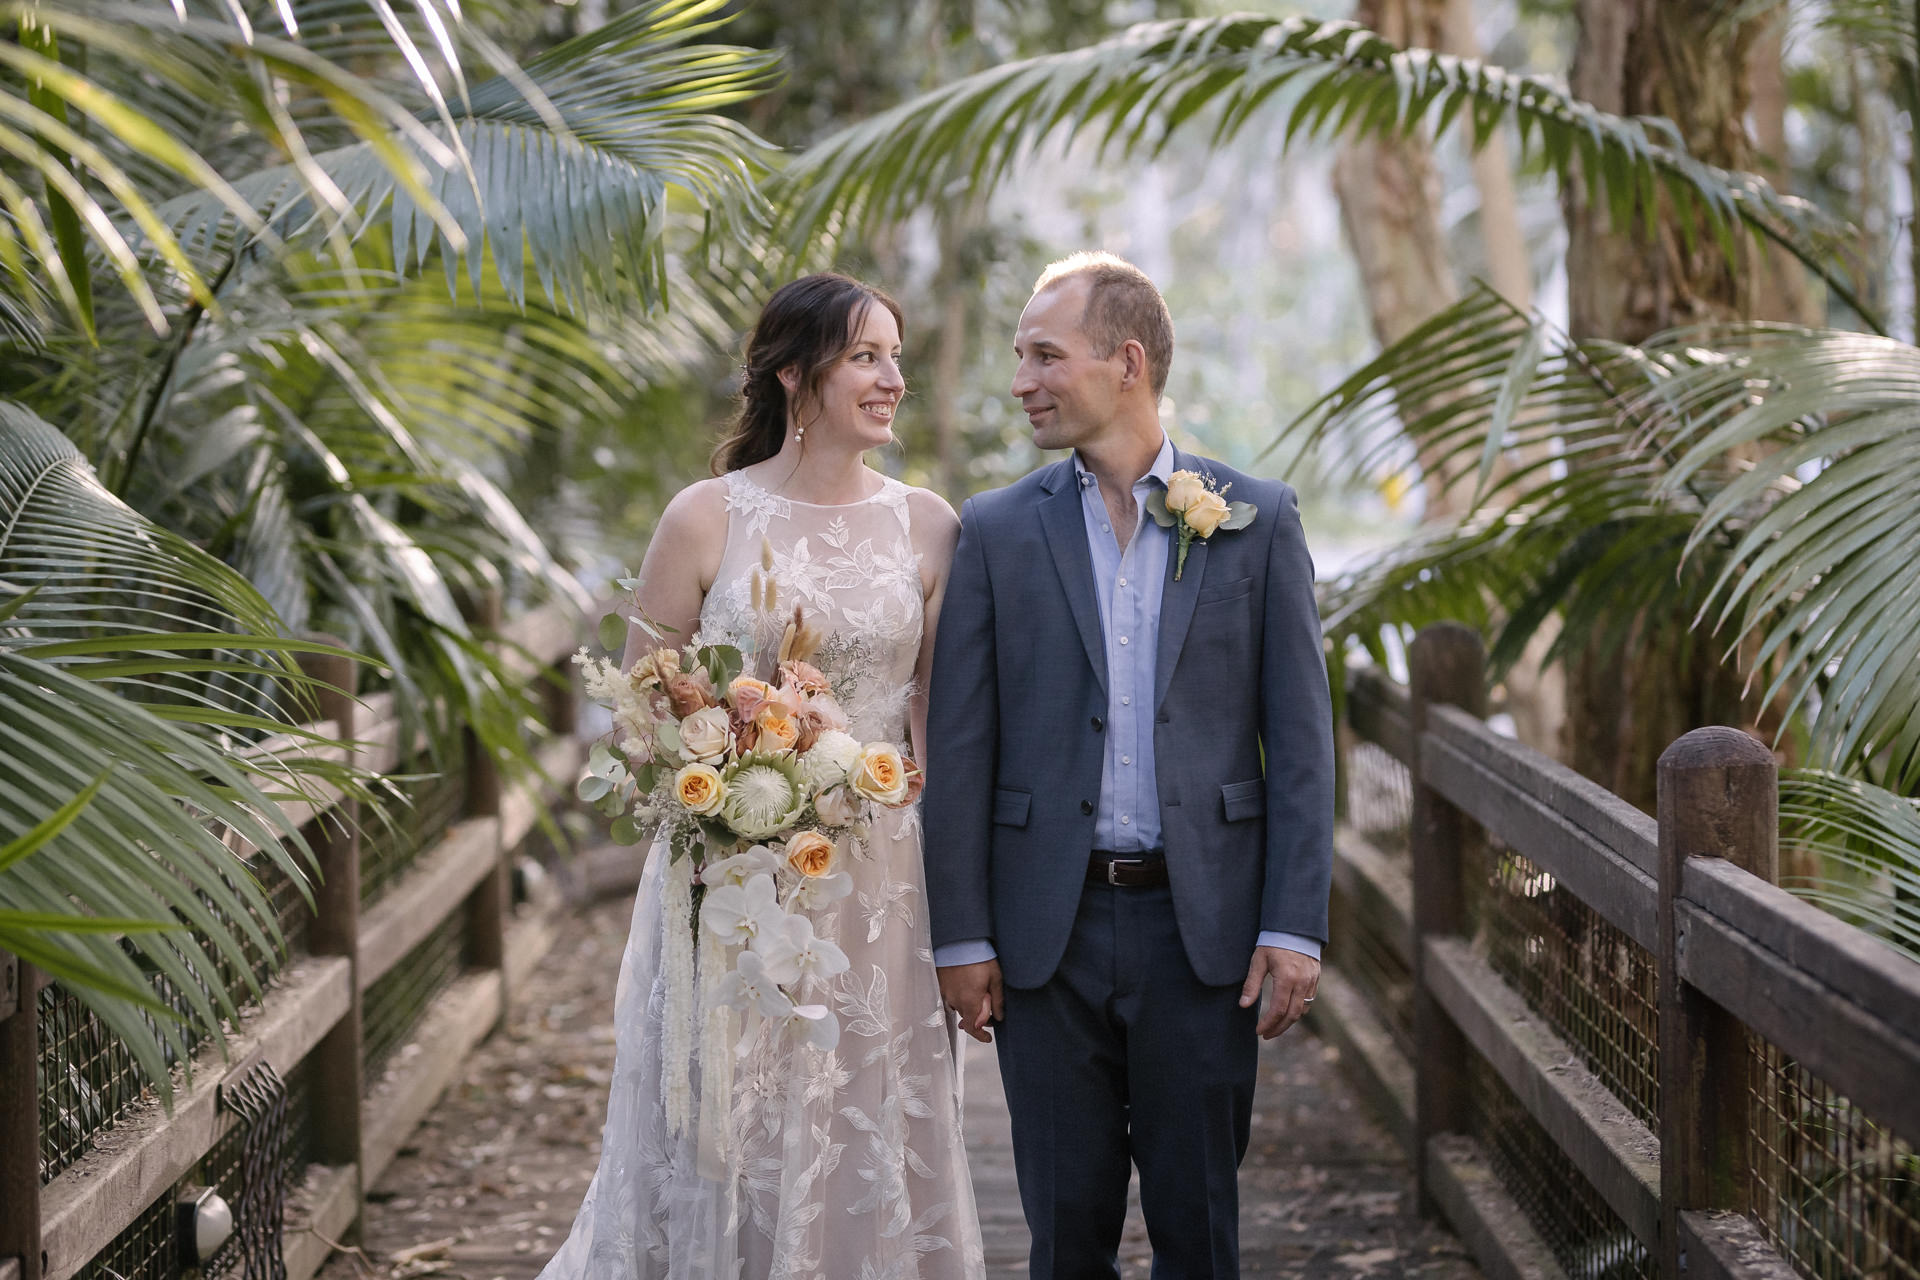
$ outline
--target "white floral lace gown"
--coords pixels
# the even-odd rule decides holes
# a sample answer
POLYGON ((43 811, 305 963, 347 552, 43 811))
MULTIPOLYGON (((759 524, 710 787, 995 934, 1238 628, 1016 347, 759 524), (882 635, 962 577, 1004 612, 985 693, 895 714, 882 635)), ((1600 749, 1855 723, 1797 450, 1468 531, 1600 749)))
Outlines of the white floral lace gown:
MULTIPOLYGON (((661 972, 662 871, 668 859, 656 843, 639 888, 616 997, 617 1057, 599 1166, 569 1237, 540 1280, 884 1280, 941 1280, 984 1276, 982 1248, 960 1125, 958 1067, 933 968, 925 904, 918 805, 882 812, 870 835, 843 863, 855 882, 852 895, 812 910, 816 931, 845 950, 851 967, 808 1000, 832 1005, 842 1027, 837 1050, 825 1052, 761 1033, 735 1067, 728 1122, 738 1176, 714 1181, 696 1173, 695 1127, 669 1135, 660 1083, 665 995, 661 972)), ((727 475, 728 539, 719 574, 700 614, 700 640, 744 644, 750 636, 749 578, 770 543, 783 612, 798 602, 828 637, 814 660, 832 684, 856 738, 906 744, 912 673, 923 630, 921 578, 909 534, 908 488, 889 478, 873 498, 850 505, 818 506, 783 500, 737 472, 727 475)))

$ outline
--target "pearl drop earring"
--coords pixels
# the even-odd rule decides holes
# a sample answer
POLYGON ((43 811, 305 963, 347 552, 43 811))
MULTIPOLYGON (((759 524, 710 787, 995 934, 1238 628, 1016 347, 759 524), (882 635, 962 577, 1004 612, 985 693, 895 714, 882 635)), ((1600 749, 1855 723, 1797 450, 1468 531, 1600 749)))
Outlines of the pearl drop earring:
POLYGON ((794 435, 794 439, 797 445, 804 442, 805 429, 804 425, 796 428, 794 435))

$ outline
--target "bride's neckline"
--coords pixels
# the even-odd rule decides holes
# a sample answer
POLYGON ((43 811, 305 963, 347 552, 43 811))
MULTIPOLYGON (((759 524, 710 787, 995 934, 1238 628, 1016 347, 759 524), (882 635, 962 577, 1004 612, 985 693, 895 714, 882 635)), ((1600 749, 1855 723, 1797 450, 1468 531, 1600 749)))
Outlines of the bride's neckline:
POLYGON ((790 497, 776 492, 749 475, 742 469, 729 473, 741 482, 767 496, 792 505, 817 509, 844 509, 868 504, 887 494, 894 482, 891 477, 879 472, 873 472, 880 478, 880 484, 873 493, 852 501, 837 503, 818 503, 790 497))

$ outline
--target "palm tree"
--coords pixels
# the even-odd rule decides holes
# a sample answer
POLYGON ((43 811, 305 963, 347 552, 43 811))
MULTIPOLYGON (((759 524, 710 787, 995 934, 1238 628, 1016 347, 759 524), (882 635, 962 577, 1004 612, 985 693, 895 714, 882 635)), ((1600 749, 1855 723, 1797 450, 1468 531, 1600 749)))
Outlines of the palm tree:
POLYGON ((709 43, 720 0, 651 0, 593 32, 518 63, 454 4, 420 0, 405 11, 348 0, 275 0, 271 5, 68 0, 4 6, 22 39, 0 47, 0 734, 9 768, 0 790, 0 942, 75 988, 135 1050, 157 1084, 189 1038, 216 1035, 249 974, 243 955, 279 946, 272 915, 253 873, 219 839, 223 829, 299 878, 305 856, 272 800, 294 788, 354 780, 274 751, 303 716, 299 632, 323 629, 376 659, 402 710, 445 740, 471 726, 484 749, 527 766, 529 697, 460 606, 489 594, 587 596, 513 495, 523 451, 564 436, 588 417, 619 417, 647 382, 728 338, 746 283, 701 252, 713 236, 751 237, 766 148, 717 111, 770 83, 773 56, 709 43))

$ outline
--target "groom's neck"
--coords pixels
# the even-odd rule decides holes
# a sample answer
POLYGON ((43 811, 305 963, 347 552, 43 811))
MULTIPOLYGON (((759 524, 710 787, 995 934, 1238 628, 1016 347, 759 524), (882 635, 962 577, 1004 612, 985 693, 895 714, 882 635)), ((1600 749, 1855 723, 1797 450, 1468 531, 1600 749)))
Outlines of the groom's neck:
POLYGON ((1156 415, 1150 419, 1140 416, 1129 419, 1117 419, 1094 439, 1081 442, 1077 449, 1082 465, 1097 478, 1104 492, 1126 494, 1137 481, 1149 471, 1158 455, 1165 437, 1156 415))

